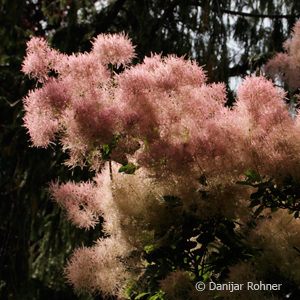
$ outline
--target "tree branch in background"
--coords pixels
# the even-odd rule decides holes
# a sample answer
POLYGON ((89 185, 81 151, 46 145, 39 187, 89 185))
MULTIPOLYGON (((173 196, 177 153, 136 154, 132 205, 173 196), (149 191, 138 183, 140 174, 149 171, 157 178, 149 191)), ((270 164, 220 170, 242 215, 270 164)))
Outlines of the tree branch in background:
POLYGON ((235 11, 230 10, 226 9, 220 9, 221 12, 233 15, 236 15, 248 17, 261 18, 279 19, 290 19, 299 18, 300 16, 300 15, 296 15, 292 14, 288 15, 284 15, 276 14, 277 15, 269 14, 262 14, 250 13, 235 11))

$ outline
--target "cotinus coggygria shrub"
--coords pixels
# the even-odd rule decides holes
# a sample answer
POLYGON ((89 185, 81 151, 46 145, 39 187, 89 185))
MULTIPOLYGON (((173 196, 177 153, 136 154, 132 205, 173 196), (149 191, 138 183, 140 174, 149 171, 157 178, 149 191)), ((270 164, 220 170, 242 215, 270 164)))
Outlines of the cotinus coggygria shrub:
MULTIPOLYGON (((261 281, 284 280, 296 285, 300 283, 300 259, 296 249, 300 249, 299 221, 284 210, 271 214, 264 206, 263 193, 250 197, 260 185, 268 183, 270 188, 278 189, 288 182, 298 183, 300 178, 300 119, 290 117, 285 102, 285 94, 264 77, 247 76, 238 89, 234 107, 225 106, 227 100, 225 85, 221 83, 208 84, 204 70, 194 61, 172 55, 164 57, 156 54, 145 58, 141 64, 130 65, 135 53, 130 40, 125 34, 101 35, 94 38, 91 52, 66 55, 50 48, 45 40, 34 37, 27 43, 27 54, 23 63, 23 72, 37 80, 37 87, 23 99, 25 109, 24 124, 28 130, 33 147, 45 147, 58 142, 69 156, 66 164, 72 168, 87 166, 96 174, 88 182, 54 182, 49 185, 52 196, 65 211, 70 221, 79 228, 92 229, 101 219, 103 231, 102 237, 91 247, 76 248, 65 270, 66 276, 77 292, 99 292, 104 296, 114 295, 119 298, 144 299, 210 299, 221 292, 215 291, 196 292, 194 285, 197 280, 216 282, 246 280, 256 282, 261 281)), ((255 295, 261 299, 275 299, 272 290, 255 295)), ((255 299, 251 296, 239 294, 237 299, 255 299)))

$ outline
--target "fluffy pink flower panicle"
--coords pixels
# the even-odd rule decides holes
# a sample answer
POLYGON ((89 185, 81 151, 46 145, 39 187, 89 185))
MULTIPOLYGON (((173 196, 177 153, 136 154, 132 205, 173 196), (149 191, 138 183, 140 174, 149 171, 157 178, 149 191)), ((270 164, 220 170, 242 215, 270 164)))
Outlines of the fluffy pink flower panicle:
POLYGON ((285 42, 284 47, 287 53, 278 53, 275 57, 268 61, 265 67, 266 73, 275 79, 276 78, 283 82, 287 84, 291 90, 295 90, 300 88, 300 56, 299 52, 300 46, 300 20, 295 25, 292 33, 291 40, 285 42))
POLYGON ((101 63, 106 65, 110 63, 118 68, 121 65, 125 66, 129 64, 132 60, 135 55, 134 48, 135 48, 130 41, 127 35, 123 33, 117 35, 115 34, 99 34, 93 42, 93 47, 92 52, 98 59, 101 63))
POLYGON ((285 93, 275 87, 272 82, 267 80, 263 77, 247 77, 240 86, 237 92, 237 100, 232 123, 234 127, 239 126, 241 131, 240 136, 240 141, 237 145, 241 154, 246 167, 259 170, 262 174, 267 175, 280 180, 287 176, 291 176, 297 181, 299 177, 299 166, 297 161, 299 160, 299 142, 297 124, 289 115, 287 106, 284 102, 285 97, 285 93))
POLYGON ((65 109, 70 100, 67 90, 62 81, 54 79, 49 79, 44 85, 43 87, 29 92, 28 96, 23 99, 23 101, 26 113, 24 117, 24 125, 28 130, 34 146, 41 147, 47 147, 49 143, 55 139, 55 135, 61 128, 59 120, 61 112, 65 109))
POLYGON ((42 38, 33 37, 30 41, 27 42, 27 47, 26 56, 23 62, 22 71, 29 76, 36 78, 41 82, 45 82, 49 78, 49 74, 50 70, 55 68, 56 63, 61 59, 61 55, 57 50, 51 49, 46 41, 42 38))
MULTIPOLYGON (((30 41, 23 67, 25 73, 36 77, 43 86, 32 91, 24 99, 25 113, 24 122, 35 146, 44 147, 58 138, 63 148, 70 156, 68 166, 73 167, 87 163, 96 171, 95 182, 69 183, 64 184, 52 183, 50 189, 53 197, 66 212, 72 223, 81 228, 94 228, 100 216, 104 219, 103 228, 109 238, 99 241, 94 247, 77 249, 66 269, 67 277, 78 291, 92 291, 101 290, 105 295, 116 294, 126 286, 126 280, 136 280, 144 262, 138 257, 129 267, 128 252, 142 250, 147 245, 156 243, 155 233, 170 227, 175 218, 165 208, 164 195, 173 195, 181 199, 183 205, 179 209, 207 217, 221 212, 225 217, 242 220, 248 219, 248 207, 249 190, 235 183, 249 170, 257 170, 262 177, 272 178, 278 182, 288 176, 300 181, 300 159, 299 118, 293 119, 289 116, 284 100, 285 94, 263 77, 246 77, 238 90, 236 105, 230 109, 225 107, 226 97, 225 85, 221 83, 207 84, 205 72, 196 62, 171 55, 163 58, 159 55, 152 55, 136 66, 127 66, 134 55, 134 48, 125 34, 115 35, 100 35, 94 40, 92 52, 68 56, 50 49, 44 40, 35 38, 30 41), (129 162, 140 167, 134 174, 129 175, 119 172, 121 164, 129 162), (125 70, 118 74, 112 74, 108 67, 109 63, 116 66, 125 65, 125 70), (103 161, 102 151, 109 144, 110 163, 103 161), (204 188, 209 192, 205 199, 199 191, 204 188), (49 70, 55 71, 57 76, 49 78, 49 70), (198 181, 204 175, 205 183, 198 181)), ((291 50, 299 37, 294 34, 291 50)), ((290 54, 297 55, 293 49, 290 54)))
POLYGON ((74 54, 68 56, 64 56, 59 62, 56 67, 56 70, 68 85, 68 82, 72 87, 70 91, 75 99, 78 98, 84 99, 93 97, 97 99, 97 94, 99 91, 99 84, 104 85, 110 81, 111 77, 109 70, 103 65, 93 53, 80 53, 76 55, 74 54))
POLYGON ((137 158, 140 164, 149 167, 155 165, 159 167, 161 161, 167 164, 167 169, 180 170, 183 164, 194 161, 196 148, 194 135, 205 135, 205 124, 210 120, 216 118, 223 108, 226 97, 224 84, 205 85, 206 78, 205 73, 195 62, 172 56, 164 58, 157 55, 145 59, 143 63, 126 70, 117 76, 116 81, 118 86, 116 96, 121 101, 125 102, 124 114, 122 118, 124 122, 123 128, 133 136, 143 141, 145 146, 148 150, 141 153, 137 158), (203 129, 199 133, 199 128, 203 129))
POLYGON ((80 228, 84 228, 89 229, 91 226, 93 229, 98 222, 101 211, 98 200, 95 197, 95 186, 89 182, 77 184, 70 182, 68 182, 65 184, 52 183, 49 189, 51 193, 54 200, 62 207, 66 210, 68 218, 75 225, 80 228))
POLYGON ((73 255, 66 268, 65 273, 68 279, 73 285, 77 292, 82 292, 95 293, 99 292, 99 287, 101 287, 101 293, 104 297, 118 294, 118 291, 121 287, 123 282, 127 279, 128 275, 124 266, 119 259, 131 250, 126 244, 121 242, 114 237, 110 237, 102 240, 98 240, 95 245, 89 248, 86 247, 78 248, 74 251, 73 255))
POLYGON ((108 67, 109 63, 119 66, 129 64, 134 56, 134 48, 126 34, 114 34, 112 35, 100 35, 93 41, 93 50, 89 53, 66 55, 62 54, 50 48, 45 40, 38 38, 32 38, 27 45, 27 55, 23 63, 23 72, 38 79, 43 85, 40 89, 33 90, 24 100, 26 114, 24 118, 25 125, 28 129, 33 145, 40 147, 46 147, 57 138, 60 138, 64 150, 69 151, 70 159, 68 165, 72 166, 79 165, 84 165, 87 160, 96 164, 101 156, 100 149, 101 145, 110 143, 115 135, 119 133, 121 129, 119 117, 119 112, 122 107, 121 103, 117 103, 114 98, 113 78, 108 67), (58 75, 50 78, 50 71, 58 75))

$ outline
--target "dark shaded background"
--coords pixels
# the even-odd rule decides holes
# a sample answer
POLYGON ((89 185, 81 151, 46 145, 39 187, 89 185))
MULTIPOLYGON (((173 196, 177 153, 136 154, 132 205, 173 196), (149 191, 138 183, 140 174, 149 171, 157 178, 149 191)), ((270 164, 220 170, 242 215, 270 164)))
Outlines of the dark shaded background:
POLYGON ((230 78, 258 71, 262 64, 276 52, 282 50, 282 44, 300 13, 300 2, 296 0, 292 1, 277 1, 278 5, 272 0, 258 1, 260 5, 254 6, 255 1, 207 0, 120 0, 110 1, 76 0, 53 1, 45 0, 0 0, 0 137, 1 150, 0 161, 0 299, 93 299, 87 295, 77 296, 66 283, 62 273, 63 267, 73 248, 84 243, 88 245, 102 234, 99 226, 94 232, 88 232, 74 228, 68 223, 64 214, 49 198, 46 189, 49 182, 59 177, 61 181, 87 179, 93 175, 86 170, 76 169, 72 171, 62 165, 65 156, 56 145, 51 149, 38 149, 29 147, 29 138, 22 124, 23 109, 21 99, 36 84, 20 72, 22 60, 25 54, 26 42, 33 36, 45 36, 52 46, 66 53, 88 51, 91 46, 90 39, 100 33, 111 33, 125 31, 136 45, 137 57, 135 63, 141 61, 144 56, 154 52, 165 54, 172 53, 194 58, 206 69, 209 81, 224 81, 227 85, 231 104, 233 92, 229 88, 230 78))

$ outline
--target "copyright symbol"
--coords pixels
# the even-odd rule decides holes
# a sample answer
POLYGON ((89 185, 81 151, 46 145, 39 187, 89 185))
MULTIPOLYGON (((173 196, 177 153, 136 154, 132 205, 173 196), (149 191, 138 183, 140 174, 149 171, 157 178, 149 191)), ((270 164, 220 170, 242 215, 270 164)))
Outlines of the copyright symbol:
POLYGON ((196 290, 199 291, 204 291, 205 289, 205 284, 202 282, 200 281, 196 283, 195 286, 196 290))

